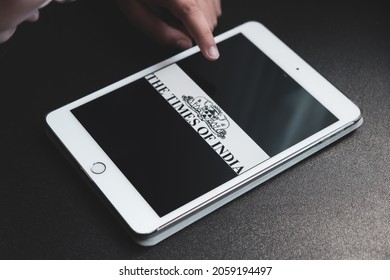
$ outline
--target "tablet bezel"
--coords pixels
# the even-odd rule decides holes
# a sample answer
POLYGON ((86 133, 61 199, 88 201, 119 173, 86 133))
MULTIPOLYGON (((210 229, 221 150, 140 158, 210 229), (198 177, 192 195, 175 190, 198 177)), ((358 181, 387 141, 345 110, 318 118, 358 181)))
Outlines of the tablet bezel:
POLYGON ((266 28, 257 22, 248 22, 216 37, 216 41, 220 42, 241 33, 255 45, 333 114, 340 120, 269 159, 241 175, 223 184, 164 216, 160 218, 114 163, 106 154, 73 115, 71 110, 88 102, 146 76, 162 68, 185 58, 199 51, 199 47, 194 47, 93 93, 60 108, 48 114, 46 119, 49 126, 89 177, 105 196, 124 220, 136 234, 147 236, 165 227, 183 219, 191 213, 204 207, 223 196, 242 186, 272 169, 280 165, 357 122, 361 116, 360 110, 345 96, 266 28), (91 167, 96 162, 104 162, 107 170, 101 174, 92 173, 91 167))

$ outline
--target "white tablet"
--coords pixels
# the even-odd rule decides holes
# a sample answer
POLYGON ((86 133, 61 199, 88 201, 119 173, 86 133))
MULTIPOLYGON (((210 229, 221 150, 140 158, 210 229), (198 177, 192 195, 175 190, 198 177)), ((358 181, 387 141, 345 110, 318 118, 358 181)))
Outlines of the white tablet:
POLYGON ((87 175, 108 204, 118 215, 137 242, 143 245, 153 245, 294 164, 357 128, 362 122, 361 112, 352 102, 261 24, 254 22, 248 22, 221 35, 216 38, 221 56, 216 62, 208 62, 195 47, 53 111, 47 115, 47 123, 49 128, 87 175))

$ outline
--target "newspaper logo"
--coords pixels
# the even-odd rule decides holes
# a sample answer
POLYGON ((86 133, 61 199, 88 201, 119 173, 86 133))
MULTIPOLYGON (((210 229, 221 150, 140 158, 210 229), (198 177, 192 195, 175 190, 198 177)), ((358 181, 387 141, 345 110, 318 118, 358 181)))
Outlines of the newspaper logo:
POLYGON ((220 138, 225 139, 227 133, 226 129, 230 126, 230 124, 227 118, 223 113, 221 109, 215 104, 204 97, 181 96, 182 98, 189 108, 193 110, 202 121, 207 124, 207 125, 214 134, 220 138))

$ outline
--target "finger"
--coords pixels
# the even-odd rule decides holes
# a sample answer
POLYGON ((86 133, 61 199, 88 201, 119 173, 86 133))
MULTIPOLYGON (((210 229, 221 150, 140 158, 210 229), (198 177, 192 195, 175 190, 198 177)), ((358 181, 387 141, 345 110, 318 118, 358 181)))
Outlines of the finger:
POLYGON ((217 23, 217 18, 215 8, 212 2, 213 1, 200 1, 199 3, 198 1, 201 10, 203 13, 209 25, 211 31, 213 31, 217 23))
POLYGON ((217 25, 218 23, 218 19, 221 15, 221 11, 220 0, 198 0, 199 5, 205 16, 207 21, 208 21, 211 31, 213 31, 217 25))
POLYGON ((122 7, 126 12, 126 14, 130 22, 134 23, 136 25, 141 29, 150 37, 154 40, 164 45, 175 47, 179 49, 186 49, 192 47, 192 41, 190 37, 186 34, 180 30, 173 27, 169 25, 161 19, 150 9, 141 3, 137 1, 122 1, 122 6, 124 5, 126 7, 122 7))
POLYGON ((219 53, 213 37, 212 31, 206 19, 204 14, 195 0, 178 0, 170 2, 172 6, 170 8, 174 15, 181 20, 190 34, 198 45, 202 52, 205 57, 210 60, 215 60, 219 58, 219 53))

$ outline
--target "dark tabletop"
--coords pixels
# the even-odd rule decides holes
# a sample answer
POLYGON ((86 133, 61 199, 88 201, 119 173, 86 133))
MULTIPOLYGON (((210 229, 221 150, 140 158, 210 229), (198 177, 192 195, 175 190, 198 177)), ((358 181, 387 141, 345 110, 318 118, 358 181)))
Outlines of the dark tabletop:
POLYGON ((216 35, 249 20, 260 21, 360 107, 365 121, 362 127, 353 133, 181 231, 154 247, 146 248, 136 245, 122 227, 54 146, 45 133, 45 115, 50 111, 173 55, 176 51, 158 46, 127 24, 113 1, 81 0, 69 5, 53 5, 43 10, 40 21, 34 24, 24 24, 10 41, 0 46, 0 239, 0 259, 390 259, 390 19, 388 9, 379 4, 341 6, 312 1, 305 4, 294 1, 261 1, 255 0, 223 1, 223 12, 216 35))

